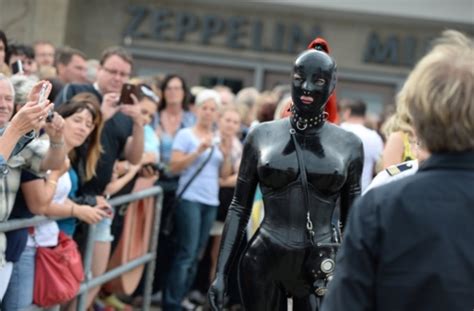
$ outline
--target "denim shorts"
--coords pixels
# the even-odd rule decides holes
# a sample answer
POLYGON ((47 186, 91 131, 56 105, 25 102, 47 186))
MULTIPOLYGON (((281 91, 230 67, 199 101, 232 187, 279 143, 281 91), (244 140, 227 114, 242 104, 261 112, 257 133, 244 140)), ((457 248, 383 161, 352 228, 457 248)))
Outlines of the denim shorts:
POLYGON ((94 237, 94 241, 103 242, 111 242, 114 240, 114 236, 111 233, 112 218, 103 218, 100 222, 96 224, 95 232, 94 237))

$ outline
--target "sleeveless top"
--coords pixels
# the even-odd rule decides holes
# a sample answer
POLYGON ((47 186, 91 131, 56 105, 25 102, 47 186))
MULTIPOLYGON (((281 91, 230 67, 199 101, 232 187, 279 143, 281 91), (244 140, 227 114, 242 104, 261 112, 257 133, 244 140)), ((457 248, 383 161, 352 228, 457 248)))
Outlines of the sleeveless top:
POLYGON ((402 133, 403 137, 404 151, 402 157, 402 162, 410 161, 411 160, 415 160, 416 158, 411 147, 410 141, 408 133, 402 133))

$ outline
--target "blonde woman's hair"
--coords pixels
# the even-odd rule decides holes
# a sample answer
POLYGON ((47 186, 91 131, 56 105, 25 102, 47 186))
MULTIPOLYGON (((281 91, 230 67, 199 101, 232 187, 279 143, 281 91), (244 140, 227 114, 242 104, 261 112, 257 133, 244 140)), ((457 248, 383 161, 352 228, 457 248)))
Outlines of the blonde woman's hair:
POLYGON ((431 152, 442 152, 474 150, 474 106, 473 102, 474 94, 474 45, 473 40, 459 32, 451 30, 443 32, 442 36, 438 39, 430 52, 420 60, 408 77, 398 97, 399 104, 406 104, 409 114, 418 137, 427 149, 431 152))
POLYGON ((275 110, 274 116, 274 120, 282 119, 281 118, 282 114, 284 109, 288 109, 288 104, 292 102, 292 99, 290 94, 286 95, 279 101, 275 110))
POLYGON ((389 117, 387 119, 382 126, 381 131, 387 139, 392 133, 397 132, 402 132, 407 134, 410 136, 414 136, 412 124, 412 120, 408 110, 407 102, 402 91, 397 96, 396 109, 395 113, 389 117))

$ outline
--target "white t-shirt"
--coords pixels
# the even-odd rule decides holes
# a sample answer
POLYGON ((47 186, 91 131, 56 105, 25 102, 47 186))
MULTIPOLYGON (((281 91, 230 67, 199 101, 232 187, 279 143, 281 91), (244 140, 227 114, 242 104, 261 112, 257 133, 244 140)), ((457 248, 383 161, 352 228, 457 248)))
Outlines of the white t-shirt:
MULTIPOLYGON (((218 146, 214 145, 215 149, 210 159, 200 172, 185 191, 181 198, 191 201, 209 205, 219 206, 219 179, 220 167, 223 160, 223 156, 218 146)), ((185 128, 178 131, 173 142, 172 150, 177 150, 187 154, 191 153, 196 151, 201 143, 201 141, 195 134, 192 128, 185 128)), ((177 193, 181 192, 184 186, 191 178, 209 155, 211 148, 207 148, 196 160, 183 170, 180 176, 177 193)))
MULTIPOLYGON (((34 240, 30 234, 28 237, 27 246, 33 247, 38 246, 45 247, 49 247, 56 246, 58 242, 59 228, 56 221, 51 220, 40 224, 40 225, 35 226, 34 240)), ((56 203, 61 204, 65 202, 71 189, 71 180, 68 171, 58 179, 55 193, 53 197, 53 202, 56 203)))
POLYGON ((347 123, 345 122, 340 125, 343 129, 353 133, 360 138, 363 144, 364 155, 364 159, 363 170, 361 180, 361 185, 362 193, 367 188, 373 178, 374 168, 382 153, 383 149, 383 142, 381 138, 376 131, 370 129, 361 124, 347 123))

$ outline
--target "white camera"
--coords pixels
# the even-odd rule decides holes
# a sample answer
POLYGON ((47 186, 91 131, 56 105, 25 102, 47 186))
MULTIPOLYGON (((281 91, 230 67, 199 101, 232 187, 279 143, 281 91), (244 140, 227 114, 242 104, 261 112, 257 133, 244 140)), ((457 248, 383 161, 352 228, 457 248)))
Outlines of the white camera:
POLYGON ((219 136, 214 136, 212 140, 212 146, 218 146, 220 144, 221 140, 219 136))

